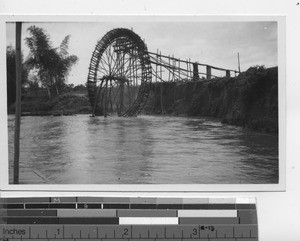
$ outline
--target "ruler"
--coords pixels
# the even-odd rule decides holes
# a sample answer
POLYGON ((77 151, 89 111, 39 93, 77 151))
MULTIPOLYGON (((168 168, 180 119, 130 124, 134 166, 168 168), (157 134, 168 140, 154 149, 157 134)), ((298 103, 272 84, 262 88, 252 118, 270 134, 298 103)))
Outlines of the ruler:
POLYGON ((62 240, 67 241, 92 241, 96 240, 105 241, 136 241, 140 240, 155 241, 183 241, 187 240, 212 241, 258 241, 258 229, 256 203, 255 198, 157 198, 99 197, 35 197, 30 198, 0 198, 0 241, 25 241, 29 240, 54 241, 62 240))

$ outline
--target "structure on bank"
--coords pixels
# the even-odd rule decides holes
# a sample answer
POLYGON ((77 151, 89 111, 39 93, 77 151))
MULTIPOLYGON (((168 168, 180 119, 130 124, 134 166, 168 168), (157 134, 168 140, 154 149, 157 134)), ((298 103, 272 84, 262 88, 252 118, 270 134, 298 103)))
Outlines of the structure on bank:
POLYGON ((89 100, 93 110, 92 116, 98 115, 109 116, 107 115, 130 116, 137 116, 143 109, 148 99, 151 89, 151 83, 199 81, 201 79, 211 79, 217 77, 212 71, 218 72, 229 77, 233 74, 237 75, 239 71, 220 68, 196 62, 191 62, 191 60, 183 60, 170 56, 163 55, 159 52, 149 52, 145 43, 138 35, 131 30, 123 28, 118 28, 112 30, 105 34, 97 44, 91 58, 87 82, 89 100))

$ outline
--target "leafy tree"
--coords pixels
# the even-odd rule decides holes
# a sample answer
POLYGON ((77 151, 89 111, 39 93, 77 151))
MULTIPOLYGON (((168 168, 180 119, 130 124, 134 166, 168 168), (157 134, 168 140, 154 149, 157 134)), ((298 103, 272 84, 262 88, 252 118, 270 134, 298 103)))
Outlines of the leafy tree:
POLYGON ((54 48, 51 43, 49 35, 42 28, 34 26, 30 26, 28 29, 30 36, 25 39, 26 43, 30 50, 26 63, 30 68, 36 70, 39 77, 42 85, 47 88, 49 97, 51 97, 51 93, 55 92, 58 96, 60 94, 60 90, 64 87, 67 77, 70 71, 72 66, 77 63, 78 57, 74 55, 69 55, 68 50, 70 35, 66 36, 58 48, 54 48))
MULTIPOLYGON (((8 107, 13 103, 15 102, 16 94, 16 78, 15 59, 15 50, 12 46, 8 46, 6 49, 6 56, 7 76, 7 107, 8 107)), ((23 63, 22 74, 22 86, 27 82, 28 74, 28 69, 24 65, 23 63)), ((23 55, 22 58, 23 60, 23 55)))

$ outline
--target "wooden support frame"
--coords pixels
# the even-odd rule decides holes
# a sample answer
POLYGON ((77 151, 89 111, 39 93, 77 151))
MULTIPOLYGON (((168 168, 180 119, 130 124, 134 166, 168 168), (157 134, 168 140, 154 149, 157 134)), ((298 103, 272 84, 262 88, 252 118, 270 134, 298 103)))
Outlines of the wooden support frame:
POLYGON ((13 183, 15 184, 19 184, 19 170, 20 148, 20 132, 21 110, 21 96, 22 74, 22 70, 21 49, 21 39, 22 23, 20 22, 16 22, 16 55, 15 59, 16 73, 16 92, 15 113, 15 123, 14 144, 14 170, 13 183))

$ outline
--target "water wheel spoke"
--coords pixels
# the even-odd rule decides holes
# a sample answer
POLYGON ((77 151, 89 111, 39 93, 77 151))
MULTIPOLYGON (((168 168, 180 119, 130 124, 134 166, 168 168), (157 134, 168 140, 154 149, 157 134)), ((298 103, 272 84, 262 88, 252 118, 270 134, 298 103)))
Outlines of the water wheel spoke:
POLYGON ((97 44, 92 56, 89 69, 88 79, 89 87, 88 89, 90 102, 95 112, 96 109, 101 110, 103 115, 110 114, 116 114, 120 116, 135 116, 140 113, 147 100, 149 94, 150 88, 146 88, 151 82, 152 76, 150 58, 145 44, 137 34, 130 30, 126 29, 113 29, 106 34, 97 44))

